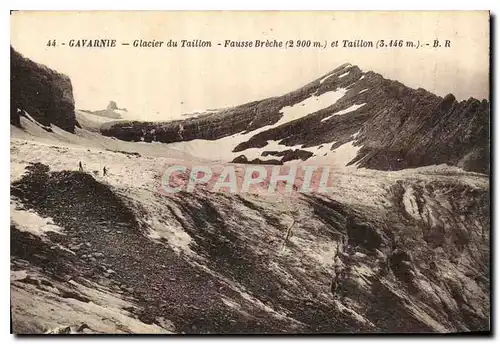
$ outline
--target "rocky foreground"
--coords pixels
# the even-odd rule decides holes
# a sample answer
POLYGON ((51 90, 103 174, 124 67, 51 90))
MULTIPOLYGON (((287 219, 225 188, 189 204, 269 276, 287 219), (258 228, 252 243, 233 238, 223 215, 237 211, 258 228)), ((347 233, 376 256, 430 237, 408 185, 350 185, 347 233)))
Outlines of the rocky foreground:
POLYGON ((81 158, 82 149, 13 140, 12 166, 19 166, 12 184, 11 252, 13 323, 15 333, 38 333, 63 326, 72 326, 75 330, 84 323, 83 333, 315 333, 360 332, 444 332, 489 330, 489 295, 489 193, 487 176, 447 168, 433 168, 401 172, 380 172, 364 170, 337 173, 338 185, 333 195, 263 195, 214 193, 201 187, 193 194, 180 193, 165 195, 158 192, 155 171, 158 159, 90 149, 83 154, 89 163, 123 161, 123 170, 113 168, 108 178, 78 171, 55 157, 63 151, 68 161, 81 158), (149 181, 143 174, 141 183, 122 174, 138 173, 141 168, 152 172, 149 181), (27 212, 37 219, 30 222, 27 212))

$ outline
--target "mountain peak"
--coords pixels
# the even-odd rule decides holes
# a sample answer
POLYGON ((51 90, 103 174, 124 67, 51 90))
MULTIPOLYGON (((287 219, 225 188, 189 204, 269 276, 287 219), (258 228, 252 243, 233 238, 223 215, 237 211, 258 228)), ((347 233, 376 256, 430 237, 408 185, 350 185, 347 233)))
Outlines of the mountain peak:
MULTIPOLYGON (((446 163, 450 165, 460 165, 481 173, 486 173, 488 169, 487 143, 488 137, 488 104, 459 104, 451 94, 443 98, 422 89, 415 90, 396 80, 387 79, 375 72, 363 72, 359 67, 345 62, 330 72, 300 88, 281 96, 245 104, 212 115, 162 123, 110 123, 101 127, 101 133, 125 140, 168 143, 187 141, 187 148, 192 140, 207 140, 214 144, 214 159, 241 162, 241 155, 245 155, 246 163, 285 163, 290 156, 289 152, 299 150, 300 156, 294 155, 292 160, 320 161, 337 166, 355 165, 359 167, 383 170, 395 170, 446 163), (234 145, 222 145, 215 141, 232 137, 234 145), (460 142, 456 137, 467 138, 460 142)), ((199 153, 205 157, 211 153, 205 150, 199 153)))
POLYGON ((118 108, 116 101, 110 101, 107 107, 107 110, 117 110, 118 108))

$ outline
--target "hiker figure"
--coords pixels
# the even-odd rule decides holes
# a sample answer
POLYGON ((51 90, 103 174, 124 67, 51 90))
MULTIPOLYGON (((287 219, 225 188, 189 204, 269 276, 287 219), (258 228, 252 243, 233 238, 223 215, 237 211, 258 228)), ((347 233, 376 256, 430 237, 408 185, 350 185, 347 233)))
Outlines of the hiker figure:
POLYGON ((81 161, 79 163, 79 171, 83 172, 83 167, 81 161))
POLYGON ((103 170, 103 176, 107 176, 107 169, 104 165, 103 170))

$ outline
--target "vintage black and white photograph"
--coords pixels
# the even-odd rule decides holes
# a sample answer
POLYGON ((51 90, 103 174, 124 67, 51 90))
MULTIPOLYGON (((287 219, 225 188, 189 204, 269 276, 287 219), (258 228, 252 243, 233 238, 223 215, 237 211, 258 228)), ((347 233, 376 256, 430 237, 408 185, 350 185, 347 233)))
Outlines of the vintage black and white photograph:
POLYGON ((230 12, 11 11, 10 22, 10 288, 12 332, 16 334, 343 334, 487 333, 491 330, 490 259, 490 15, 488 11, 378 12, 349 11, 293 12, 230 12))

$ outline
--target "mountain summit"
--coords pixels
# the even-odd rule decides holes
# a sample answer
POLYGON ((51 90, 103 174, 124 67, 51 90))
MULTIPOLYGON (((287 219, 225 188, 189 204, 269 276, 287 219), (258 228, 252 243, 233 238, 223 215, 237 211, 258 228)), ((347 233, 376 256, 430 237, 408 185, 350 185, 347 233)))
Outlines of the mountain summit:
POLYGON ((414 89, 370 71, 364 72, 357 66, 346 63, 306 85, 285 95, 252 102, 195 118, 165 122, 134 122, 107 123, 101 127, 102 134, 129 141, 176 143, 177 148, 199 153, 215 160, 256 163, 281 164, 293 160, 316 160, 335 165, 351 165, 382 170, 396 170, 444 163, 487 174, 489 170, 489 101, 473 99, 459 102, 450 94, 443 98, 421 88, 414 89), (211 147, 200 152, 200 146, 211 147))
POLYGON ((118 108, 117 103, 114 101, 110 101, 107 107, 107 110, 117 110, 118 108))

